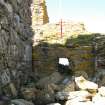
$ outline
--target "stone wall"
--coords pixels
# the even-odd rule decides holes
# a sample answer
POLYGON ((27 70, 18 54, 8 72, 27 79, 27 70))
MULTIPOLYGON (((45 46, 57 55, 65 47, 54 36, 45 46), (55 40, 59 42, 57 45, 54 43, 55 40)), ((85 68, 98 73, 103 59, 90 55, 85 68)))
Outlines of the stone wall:
POLYGON ((95 34, 94 43, 93 41, 94 47, 95 61, 95 68, 96 74, 95 72, 96 82, 98 82, 99 85, 102 86, 100 85, 104 86, 105 84, 105 46, 104 48, 105 44, 105 35, 103 34, 95 34))
POLYGON ((20 88, 18 86, 27 81, 27 76, 28 78, 27 72, 31 72, 31 56, 32 50, 31 45, 32 47, 31 38, 32 34, 31 25, 31 9, 30 9, 32 2, 31 0, 0 0, 0 87, 2 87, 12 82, 15 83, 14 81, 16 81, 16 88, 20 88))
POLYGON ((94 46, 96 58, 95 60, 95 64, 96 68, 95 66, 96 70, 96 71, 101 69, 105 69, 105 46, 104 48, 105 44, 105 35, 97 34, 96 33, 96 37, 94 39, 94 46))
POLYGON ((41 77, 42 75, 42 77, 50 74, 56 71, 58 71, 58 58, 68 58, 70 62, 69 68, 71 68, 73 72, 76 76, 78 76, 82 75, 86 77, 90 76, 91 77, 94 73, 94 60, 93 62, 94 57, 92 53, 92 47, 90 46, 80 46, 72 48, 67 48, 66 46, 62 46, 58 44, 53 44, 51 45, 47 43, 43 43, 39 45, 35 47, 34 46, 33 52, 34 50, 33 57, 33 66, 36 73, 40 74, 39 76, 41 77))
POLYGON ((33 15, 32 13, 33 17, 33 20, 32 18, 33 23, 33 27, 37 26, 36 28, 39 26, 37 25, 42 25, 48 23, 49 21, 48 13, 47 12, 47 8, 45 0, 34 0, 33 5, 33 15))

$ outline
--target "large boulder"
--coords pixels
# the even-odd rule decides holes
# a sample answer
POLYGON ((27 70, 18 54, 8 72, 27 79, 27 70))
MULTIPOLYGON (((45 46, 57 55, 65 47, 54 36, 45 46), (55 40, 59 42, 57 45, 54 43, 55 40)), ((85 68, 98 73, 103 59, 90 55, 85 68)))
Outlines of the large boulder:
POLYGON ((56 97, 57 100, 73 100, 73 99, 81 101, 82 99, 82 101, 91 100, 87 98, 92 96, 91 95, 89 92, 85 91, 74 91, 72 92, 57 92, 56 97))
POLYGON ((97 93, 93 98, 92 101, 94 104, 95 105, 105 105, 105 97, 104 97, 97 93))
POLYGON ((46 104, 49 105, 62 105, 58 103, 52 103, 50 104, 46 104))
POLYGON ((29 100, 34 100, 36 97, 38 93, 38 90, 37 89, 33 87, 34 88, 22 88, 21 91, 21 95, 22 95, 24 99, 29 100))
POLYGON ((38 87, 44 87, 49 84, 55 84, 59 82, 63 79, 63 77, 59 72, 55 72, 50 75, 46 77, 39 80, 36 84, 38 87))
POLYGON ((82 76, 78 77, 76 77, 75 80, 76 84, 79 88, 80 89, 87 90, 91 90, 96 91, 98 89, 98 85, 95 83, 87 80, 82 76))
POLYGON ((83 102, 74 101, 68 100, 70 101, 67 101, 65 105, 94 105, 91 101, 83 102))
POLYGON ((23 99, 15 99, 11 101, 11 105, 35 105, 31 102, 27 101, 23 99))
POLYGON ((103 86, 99 88, 98 87, 98 92, 101 96, 105 97, 105 87, 103 86))
POLYGON ((74 81, 73 78, 66 77, 62 82, 60 86, 61 88, 62 86, 61 90, 64 92, 68 92, 75 91, 75 88, 76 86, 74 81))

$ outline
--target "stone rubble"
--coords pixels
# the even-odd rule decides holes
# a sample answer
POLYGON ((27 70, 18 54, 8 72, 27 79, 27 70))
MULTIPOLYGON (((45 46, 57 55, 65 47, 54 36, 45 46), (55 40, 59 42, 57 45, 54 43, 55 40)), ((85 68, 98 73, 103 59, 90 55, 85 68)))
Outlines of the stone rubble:
POLYGON ((46 104, 49 105, 62 105, 58 103, 53 103, 51 104, 46 104))
POLYGON ((105 87, 104 86, 100 86, 102 87, 98 88, 98 92, 101 96, 105 97, 105 87))
MULTIPOLYGON (((37 2, 36 1, 32 4, 33 0, 0 0, 0 105, 100 105, 105 105, 105 50, 105 36, 103 35, 99 36, 98 35, 94 41, 95 47, 95 57, 96 55, 95 61, 95 65, 97 73, 96 80, 97 84, 93 82, 86 80, 89 76, 85 73, 78 71, 78 66, 76 66, 77 72, 75 72, 75 76, 78 75, 84 74, 87 78, 85 79, 84 77, 80 76, 81 77, 76 77, 74 82, 73 77, 68 77, 60 74, 59 72, 55 72, 49 76, 46 77, 41 79, 37 78, 37 83, 35 84, 35 76, 32 70, 32 43, 31 39, 33 34, 32 30, 31 25, 36 25, 38 21, 38 23, 44 24, 49 22, 49 20, 45 4, 45 0, 42 0, 42 3, 39 3, 41 9, 40 20, 39 21, 35 13, 31 14, 31 12, 40 12, 40 11, 37 10, 38 6, 37 2), (32 14, 33 18, 31 16, 32 14)), ((59 24, 47 24, 42 27, 42 30, 39 31, 38 36, 43 35, 43 38, 40 40, 45 40, 49 42, 52 44, 56 42, 58 43, 62 42, 62 40, 62 39, 58 40, 58 35, 56 38, 56 34, 59 30, 59 25, 61 24, 57 23, 59 24), (55 30, 55 32, 49 31, 51 30, 55 30), (52 35, 54 35, 52 37, 48 37, 52 35), (46 30, 47 28, 48 32, 46 30)), ((67 37, 72 37, 71 33, 75 35, 75 33, 78 34, 86 32, 84 25, 85 24, 79 23, 65 22, 65 27, 64 34, 68 34, 68 36, 67 37), (73 30, 69 29, 72 28, 73 30)), ((88 49, 87 52, 83 50, 84 56, 81 52, 81 48, 79 49, 74 49, 80 53, 75 54, 75 64, 78 65, 82 66, 79 61, 81 60, 77 60, 77 55, 81 53, 82 54, 80 59, 83 60, 89 58, 88 63, 90 59, 88 55, 88 49)), ((47 55, 48 57, 47 53, 52 54, 48 52, 43 48, 44 53, 43 56, 47 55)), ((89 48, 89 54, 91 54, 91 48, 89 48)), ((62 47, 60 51, 61 53, 62 51, 62 47)), ((67 46, 70 47, 69 43, 67 46)), ((49 67, 46 66, 48 69, 49 71, 49 67)), ((84 67, 89 67, 88 65, 84 67)), ((68 39, 65 37, 64 39, 68 39)), ((65 56, 65 52, 64 50, 64 54, 65 56)), ((63 42, 64 44, 65 40, 63 42)), ((38 53, 39 55, 39 50, 38 53)), ((55 52, 54 55, 55 57, 55 52)), ((63 54, 62 52, 61 55, 63 54)))
MULTIPOLYGON (((57 100, 60 100, 65 101, 65 104, 62 105, 100 105, 98 104, 103 105, 105 105, 105 94, 104 90, 105 92, 105 87, 103 86, 99 88, 96 86, 99 86, 95 83, 89 81, 85 79, 85 81, 86 83, 81 86, 85 87, 83 86, 88 86, 90 82, 90 86, 91 88, 89 89, 93 89, 93 90, 89 91, 88 87, 84 88, 80 88, 82 87, 79 85, 80 87, 78 91, 76 90, 72 92, 62 92, 64 91, 57 92, 56 96, 57 100), (94 90, 95 89, 97 89, 97 92, 96 90, 94 95, 92 91, 94 90), (96 87, 95 87, 93 86, 95 85, 91 86, 92 83, 95 84, 96 87), (86 82, 87 81, 89 82, 86 82)), ((75 79, 80 79, 81 77, 81 76, 79 77, 75 77, 75 79)), ((78 82, 81 82, 79 81, 76 81, 76 85, 78 85, 78 82)), ((81 78, 84 79, 84 77, 81 78)))
POLYGON ((39 80, 38 83, 35 84, 38 85, 39 88, 41 85, 41 87, 52 83, 56 84, 57 83, 63 79, 63 76, 58 72, 53 72, 51 75, 46 77, 39 80))
POLYGON ((11 105, 34 105, 34 104, 30 102, 23 99, 13 99, 15 100, 11 100, 11 105))
POLYGON ((77 85, 80 89, 84 89, 87 90, 85 89, 90 90, 88 89, 92 90, 90 89, 97 90, 98 89, 98 85, 97 84, 87 80, 82 76, 78 77, 77 78, 76 76, 75 81, 77 85))

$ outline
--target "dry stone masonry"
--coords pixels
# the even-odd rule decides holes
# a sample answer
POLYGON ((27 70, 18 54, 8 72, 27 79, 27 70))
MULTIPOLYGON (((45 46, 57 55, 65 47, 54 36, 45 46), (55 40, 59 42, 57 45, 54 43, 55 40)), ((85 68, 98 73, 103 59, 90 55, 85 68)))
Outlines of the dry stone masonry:
POLYGON ((60 32, 60 23, 52 24, 45 24, 49 22, 49 18, 47 13, 47 9, 45 0, 0 0, 0 105, 105 105, 105 46, 105 35, 96 34, 92 47, 92 40, 88 40, 88 32, 86 31, 83 23, 63 22, 63 35, 61 39, 60 32), (58 71, 58 62, 59 58, 68 58, 70 63, 69 68, 74 73, 67 73, 63 74, 58 71), (32 47, 32 36, 35 31, 35 38, 33 45, 33 50, 32 47), (36 44, 37 38, 40 38, 36 44), (94 66, 94 61, 95 63, 95 69, 94 66), (32 67, 32 62, 33 64, 33 70, 32 67), (86 33, 87 35, 82 35, 86 33), (76 43, 79 41, 81 43, 76 43))
POLYGON ((105 47, 104 49, 105 43, 105 35, 100 35, 102 34, 99 35, 97 34, 94 40, 95 49, 96 55, 96 67, 97 71, 99 69, 105 69, 105 52, 104 54, 105 51, 105 47))
POLYGON ((94 49, 95 57, 95 63, 96 75, 97 81, 100 85, 104 85, 105 87, 105 35, 101 34, 96 34, 94 40, 93 44, 94 42, 94 47, 95 51, 94 49))
POLYGON ((33 17, 32 21, 33 23, 32 22, 34 28, 36 25, 36 28, 41 25, 45 24, 49 22, 49 18, 47 13, 47 9, 45 0, 34 0, 33 3, 33 10, 32 8, 33 12, 33 15, 32 13, 33 17))
POLYGON ((32 49, 31 40, 30 40, 32 35, 31 24, 31 9, 30 9, 32 1, 30 0, 0 0, 0 93, 4 92, 6 94, 16 96, 17 94, 16 90, 18 89, 16 88, 20 88, 21 85, 27 81, 27 76, 28 78, 27 72, 31 72, 31 54, 32 49), (12 94, 7 92, 5 88, 4 87, 8 85, 12 92, 12 94), (16 81, 16 85, 15 83, 16 81))

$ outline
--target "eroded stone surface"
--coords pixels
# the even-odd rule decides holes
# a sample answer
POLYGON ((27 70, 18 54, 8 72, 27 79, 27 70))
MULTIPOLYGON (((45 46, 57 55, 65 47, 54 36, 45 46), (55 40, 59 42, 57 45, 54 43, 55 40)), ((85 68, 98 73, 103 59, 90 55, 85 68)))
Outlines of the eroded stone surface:
MULTIPOLYGON (((30 7, 32 2, 31 0, 0 0, 0 78, 1 84, 0 86, 4 86, 8 84, 9 83, 13 82, 14 85, 10 86, 8 86, 12 89, 19 88, 20 86, 21 85, 26 82, 29 74, 28 72, 31 72, 31 61, 32 47, 31 43, 32 29, 30 28, 31 24, 31 11, 30 7), (16 85, 15 83, 16 81, 16 85)), ((0 91, 2 91, 1 89, 0 91)), ((5 94, 7 94, 6 92, 5 94)))

